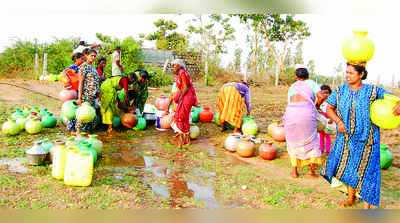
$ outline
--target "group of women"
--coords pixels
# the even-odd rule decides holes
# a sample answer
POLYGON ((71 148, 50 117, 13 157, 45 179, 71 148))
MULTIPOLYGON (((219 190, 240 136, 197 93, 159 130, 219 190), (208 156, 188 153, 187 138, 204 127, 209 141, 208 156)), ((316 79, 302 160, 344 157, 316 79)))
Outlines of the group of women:
POLYGON ((94 65, 97 55, 97 50, 85 48, 82 52, 77 52, 71 58, 75 63, 63 71, 64 83, 64 87, 68 87, 78 92, 78 97, 76 104, 80 105, 84 102, 88 103, 98 111, 96 116, 92 122, 88 123, 83 123, 79 122, 75 119, 68 121, 66 130, 73 132, 88 132, 92 131, 97 127, 101 120, 103 124, 108 125, 108 134, 111 135, 113 130, 112 125, 114 116, 119 114, 121 111, 134 113, 137 106, 142 112, 148 96, 148 85, 147 81, 151 76, 146 70, 137 70, 125 76, 120 75, 107 78, 104 71, 107 62, 106 58, 102 57, 97 60, 97 69, 94 65), (124 101, 121 102, 117 96, 117 91, 124 89, 124 101))
MULTIPOLYGON (((338 182, 347 188, 347 198, 342 206, 350 206, 354 204, 356 193, 363 202, 363 208, 368 209, 373 205, 379 207, 380 197, 380 184, 381 180, 380 173, 380 128, 372 123, 370 117, 370 106, 376 99, 383 99, 384 95, 392 93, 380 87, 363 83, 367 76, 366 63, 350 61, 347 63, 346 76, 347 84, 340 85, 332 92, 329 86, 324 85, 320 88, 314 81, 310 80, 308 70, 304 67, 296 69, 296 81, 288 90, 288 103, 281 124, 284 128, 286 135, 287 149, 293 169, 291 174, 294 178, 298 177, 298 167, 310 166, 310 175, 314 177, 319 176, 315 174, 316 165, 322 165, 320 175, 330 183, 334 181, 338 182), (337 125, 337 135, 333 148, 329 151, 330 146, 327 146, 328 156, 327 160, 323 162, 319 136, 317 126, 320 105, 326 100, 326 116, 337 125)), ((221 88, 218 103, 218 108, 220 113, 219 120, 223 124, 221 130, 224 130, 226 122, 236 127, 234 132, 239 132, 242 109, 242 98, 245 98, 248 114, 251 110, 250 99, 250 91, 245 83, 227 83, 221 88)), ((393 110, 393 115, 400 116, 400 103, 393 110)))
MULTIPOLYGON (((364 208, 369 209, 370 205, 379 206, 380 196, 380 128, 372 123, 370 117, 370 106, 375 100, 384 98, 384 94, 392 94, 382 88, 361 82, 367 78, 367 72, 365 68, 365 63, 347 62, 346 79, 347 83, 338 87, 327 97, 320 92, 314 92, 311 84, 307 83, 309 75, 306 68, 300 68, 296 70, 296 81, 290 88, 289 101, 283 119, 283 124, 286 134, 287 148, 293 168, 292 177, 298 177, 297 167, 310 165, 310 175, 316 176, 314 170, 316 164, 323 164, 317 131, 318 106, 326 99, 327 105, 326 112, 329 119, 336 123, 337 127, 336 141, 319 173, 330 183, 334 180, 346 185, 348 197, 342 206, 352 206, 354 202, 356 192, 361 198, 364 208)), ((393 115, 400 115, 400 104, 393 108, 393 115)))
MULTIPOLYGON (((310 165, 310 175, 316 177, 315 171, 316 165, 322 165, 320 173, 330 184, 334 178, 347 186, 348 197, 343 206, 353 205, 356 192, 361 198, 364 208, 370 208, 370 205, 379 206, 380 196, 380 129, 370 121, 370 106, 373 101, 383 98, 385 94, 392 94, 382 88, 361 82, 367 78, 365 63, 347 62, 346 77, 347 84, 342 85, 333 90, 329 97, 309 79, 309 74, 306 68, 296 68, 296 82, 290 87, 288 95, 288 103, 283 119, 283 125, 286 133, 287 149, 293 169, 292 176, 298 177, 297 167, 310 165), (325 99, 327 103, 326 114, 329 119, 336 123, 337 127, 336 140, 325 163, 321 157, 320 142, 317 127, 318 108, 325 99)), ((93 65, 97 55, 96 51, 89 50, 87 56, 77 53, 73 58, 75 63, 67 69, 68 73, 72 70, 78 74, 79 79, 77 103, 88 102, 95 107, 97 99, 101 102, 100 108, 103 123, 109 125, 108 133, 111 133, 113 115, 117 113, 119 108, 131 113, 134 107, 130 103, 129 98, 136 98, 134 104, 142 111, 148 95, 146 82, 150 77, 147 72, 131 73, 126 76, 120 76, 104 79, 99 74, 104 74, 105 59, 101 59, 100 68, 96 70, 93 65), (121 89, 125 89, 125 102, 118 101, 117 93, 121 89), (128 88, 133 83, 135 91, 130 95, 128 88)), ((179 148, 190 143, 190 124, 189 119, 192 106, 199 106, 196 94, 191 78, 182 60, 176 59, 172 63, 175 76, 176 90, 170 97, 169 106, 174 103, 172 127, 177 134, 179 148)), ((247 115, 251 112, 250 90, 247 83, 232 82, 224 85, 220 90, 218 102, 219 120, 222 125, 222 132, 228 123, 235 127, 235 132, 240 132, 242 116, 243 97, 247 108, 247 115)), ((92 128, 93 123, 77 123, 76 127, 78 131, 92 128)), ((393 108, 394 115, 400 115, 400 104, 393 108)))

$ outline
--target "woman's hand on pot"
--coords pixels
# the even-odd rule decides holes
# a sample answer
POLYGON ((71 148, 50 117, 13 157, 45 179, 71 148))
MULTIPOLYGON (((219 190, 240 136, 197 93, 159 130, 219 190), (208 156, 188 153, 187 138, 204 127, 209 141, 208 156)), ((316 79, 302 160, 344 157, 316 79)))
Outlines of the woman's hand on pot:
POLYGON ((400 114, 400 102, 398 105, 393 108, 393 113, 395 116, 399 116, 400 114))
POLYGON ((81 105, 82 103, 82 99, 78 99, 76 102, 76 104, 81 105))
POLYGON ((339 132, 345 134, 346 132, 346 128, 345 124, 341 119, 337 124, 338 130, 339 132))

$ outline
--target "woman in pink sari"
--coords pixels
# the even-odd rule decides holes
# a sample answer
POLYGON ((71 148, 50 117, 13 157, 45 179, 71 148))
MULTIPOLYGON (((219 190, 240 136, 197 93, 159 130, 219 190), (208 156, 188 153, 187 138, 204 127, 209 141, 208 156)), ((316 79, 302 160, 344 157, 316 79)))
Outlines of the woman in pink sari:
MULTIPOLYGON (((317 110, 315 106, 315 102, 316 98, 310 84, 306 80, 310 77, 306 68, 298 68, 296 71, 296 81, 290 88, 289 92, 293 92, 289 96, 290 100, 287 106, 283 119, 286 136, 287 148, 293 169, 292 176, 294 178, 298 177, 297 167, 300 167, 310 165, 310 176, 317 177, 314 171, 316 164, 322 164, 321 154, 317 129, 317 110)), ((321 103, 320 93, 318 94, 318 103, 321 103)))
MULTIPOLYGON (((184 61, 180 59, 175 59, 172 63, 173 69, 175 73, 175 79, 178 90, 175 95, 173 99, 177 105, 176 110, 174 116, 174 121, 171 125, 175 132, 177 132, 179 137, 178 144, 178 148, 181 149, 183 145, 190 145, 190 136, 189 138, 190 128, 189 117, 191 110, 192 106, 198 106, 198 102, 191 78, 189 74, 185 69, 184 61)), ((173 101, 170 99, 170 103, 173 101)), ((170 107, 169 103, 168 107, 170 107)))

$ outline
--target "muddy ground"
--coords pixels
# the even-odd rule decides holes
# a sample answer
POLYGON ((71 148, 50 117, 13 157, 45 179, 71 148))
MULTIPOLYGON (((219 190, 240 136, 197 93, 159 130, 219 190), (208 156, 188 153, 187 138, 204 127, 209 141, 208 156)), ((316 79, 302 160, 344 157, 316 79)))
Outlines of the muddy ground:
MULTIPOLYGON (((111 138, 105 136, 104 129, 96 132, 104 144, 104 153, 95 166, 92 183, 89 187, 70 187, 51 177, 51 164, 35 167, 24 164, 24 151, 30 148, 33 140, 45 137, 51 140, 62 139, 69 134, 64 133, 64 127, 60 122, 56 128, 48 129, 37 135, 29 135, 24 132, 19 135, 11 137, 0 136, 0 207, 7 208, 40 209, 69 209, 100 208, 104 209, 131 208, 155 208, 159 209, 182 208, 205 208, 209 209, 224 208, 342 208, 339 204, 346 196, 334 189, 322 178, 314 178, 308 175, 308 168, 300 168, 300 178, 292 179, 289 174, 291 169, 284 143, 275 143, 278 149, 278 157, 271 161, 263 160, 256 155, 250 158, 241 158, 235 153, 230 153, 223 149, 223 141, 231 131, 221 133, 214 123, 197 123, 201 131, 201 136, 190 145, 178 151, 172 131, 161 132, 156 130, 154 126, 148 127, 143 131, 135 131, 122 128, 111 138)), ((286 103, 287 87, 252 87, 252 114, 256 119, 260 132, 256 137, 271 140, 266 132, 268 124, 282 117, 286 103)), ((387 170, 382 170, 381 208, 400 208, 400 129, 382 131, 382 143, 387 144, 394 157, 394 165, 387 170)), ((14 110, 25 105, 44 107, 58 116, 62 104, 57 100, 15 87, 0 84, 0 123, 4 122, 14 110)), ((208 87, 196 82, 195 86, 201 106, 210 106, 216 112, 219 85, 208 87)), ((61 88, 61 83, 26 80, 0 80, 9 81, 36 89, 56 96, 61 88)), ((154 103, 158 96, 169 92, 170 86, 150 90, 148 103, 154 103)), ((354 208, 361 208, 361 203, 357 202, 354 208)))

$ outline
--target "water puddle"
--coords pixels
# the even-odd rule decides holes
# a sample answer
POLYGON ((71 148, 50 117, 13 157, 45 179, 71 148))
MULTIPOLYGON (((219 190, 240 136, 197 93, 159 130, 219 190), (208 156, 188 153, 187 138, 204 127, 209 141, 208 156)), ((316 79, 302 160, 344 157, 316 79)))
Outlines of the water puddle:
MULTIPOLYGON (((216 176, 215 172, 207 172, 195 167, 188 170, 184 157, 174 157, 169 160, 163 160, 156 156, 152 156, 155 152, 159 152, 159 148, 166 142, 175 142, 176 140, 170 131, 169 133, 149 130, 144 133, 135 132, 133 135, 125 135, 111 138, 101 137, 104 143, 103 155, 99 162, 103 163, 107 166, 115 167, 114 172, 118 172, 118 167, 130 167, 144 169, 146 173, 141 181, 147 183, 151 188, 154 193, 167 199, 171 202, 171 207, 186 207, 189 198, 199 201, 208 209, 231 208, 239 206, 241 202, 233 201, 227 205, 217 199, 216 190, 212 185, 215 184, 216 176), (169 166, 168 163, 173 163, 173 167, 169 166)), ((206 153, 208 158, 222 157, 235 165, 247 165, 247 163, 227 154, 217 147, 210 145, 208 140, 203 137, 193 141, 193 145, 197 146, 206 153)), ((123 178, 116 173, 115 177, 123 178)))
MULTIPOLYGON (((193 198, 196 200, 202 201, 206 208, 213 209, 220 208, 223 206, 215 199, 215 190, 213 186, 207 185, 203 185, 199 183, 193 182, 189 182, 184 180, 184 174, 192 174, 182 170, 173 170, 169 168, 164 167, 157 162, 153 157, 143 156, 146 164, 145 170, 149 171, 156 177, 160 179, 167 179, 167 185, 159 184, 154 182, 150 182, 150 186, 155 193, 164 197, 170 200, 173 207, 182 207, 182 204, 180 200, 184 197, 188 197, 193 198)), ((202 174, 193 175, 196 177, 203 177, 208 176, 208 180, 211 184, 214 181, 215 173, 211 172, 202 172, 202 174)))
POLYGON ((7 165, 8 170, 12 172, 20 173, 24 173, 22 174, 29 172, 29 168, 23 165, 23 164, 27 162, 27 159, 25 158, 16 158, 12 159, 8 158, 4 158, 0 160, 0 165, 7 165))

